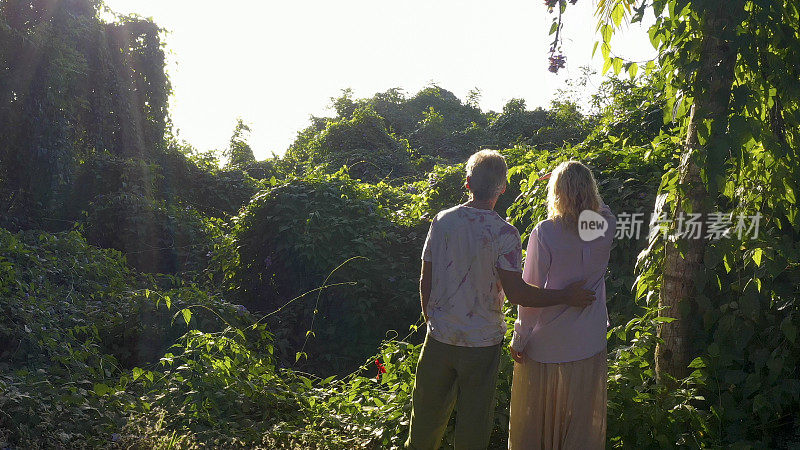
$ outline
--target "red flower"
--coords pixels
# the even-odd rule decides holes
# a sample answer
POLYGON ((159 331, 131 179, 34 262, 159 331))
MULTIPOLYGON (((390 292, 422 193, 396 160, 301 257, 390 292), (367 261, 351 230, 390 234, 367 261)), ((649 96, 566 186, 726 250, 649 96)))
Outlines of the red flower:
POLYGON ((376 377, 377 380, 381 380, 380 379, 381 374, 387 373, 385 366, 377 359, 376 358, 375 363, 378 368, 379 373, 378 374, 376 377))

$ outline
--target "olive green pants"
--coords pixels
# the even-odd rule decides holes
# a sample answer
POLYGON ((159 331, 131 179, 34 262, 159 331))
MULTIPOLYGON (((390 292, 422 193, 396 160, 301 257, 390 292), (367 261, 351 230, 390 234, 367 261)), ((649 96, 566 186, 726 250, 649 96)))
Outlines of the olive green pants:
POLYGON ((413 393, 409 437, 405 444, 406 448, 425 450, 438 448, 454 406, 457 410, 454 448, 459 449, 484 449, 488 446, 493 423, 494 397, 501 353, 501 344, 489 347, 465 347, 446 344, 427 336, 421 352, 417 368, 413 393))

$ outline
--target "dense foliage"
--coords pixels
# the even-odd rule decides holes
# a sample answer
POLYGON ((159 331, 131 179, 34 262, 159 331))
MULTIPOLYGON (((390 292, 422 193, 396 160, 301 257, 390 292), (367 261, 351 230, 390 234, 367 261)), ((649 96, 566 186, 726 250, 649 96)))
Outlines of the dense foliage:
MULTIPOLYGON (((717 447, 788 447, 800 443, 800 349, 798 345, 800 274, 797 154, 797 8, 790 2, 746 2, 734 43, 740 55, 725 126, 705 118, 697 136, 708 151, 697 156, 710 205, 726 213, 763 214, 759 237, 732 235, 705 245, 696 298, 685 306, 692 323, 692 361, 687 374, 666 384, 656 371, 659 330, 675 321, 659 309, 659 290, 664 280, 664 241, 646 233, 652 205, 673 212, 685 196, 685 134, 692 120, 691 105, 702 97, 692 59, 708 31, 707 2, 605 0, 599 3, 609 22, 601 28, 606 68, 635 75, 639 66, 613 57, 607 42, 626 14, 637 20, 652 5, 658 17, 650 35, 661 56, 636 78, 607 78, 592 99, 592 111, 582 111, 564 91, 549 107, 529 110, 522 99, 511 99, 499 113, 477 108, 478 90, 465 101, 435 84, 409 96, 398 88, 357 100, 348 89, 332 101, 335 117, 314 117, 283 156, 257 162, 248 143, 248 125, 240 119, 225 150, 201 153, 172 137, 166 103, 170 90, 158 26, 135 16, 102 21, 99 0, 8 0, 0 4, 0 448, 134 447, 153 448, 383 448, 400 446, 406 437, 414 372, 423 335, 416 284, 422 241, 435 212, 465 200, 463 161, 477 148, 500 148, 510 165, 508 190, 495 208, 526 236, 545 213, 543 176, 564 159, 579 159, 593 168, 603 197, 615 213, 644 213, 641 237, 616 239, 607 278, 609 315, 608 446, 632 448, 717 447)), ((492 448, 506 448, 512 363, 505 349, 498 385, 492 448)), ((508 334, 516 311, 507 306, 508 334)), ((566 0, 547 1, 563 11, 566 0)), ((452 422, 444 442, 452 445, 452 422)))
POLYGON ((798 167, 797 138, 800 122, 797 76, 800 12, 795 1, 764 2, 740 0, 728 2, 667 0, 651 2, 604 0, 599 6, 606 23, 601 24, 605 68, 636 74, 637 63, 625 62, 610 53, 610 39, 625 17, 638 22, 650 11, 657 17, 649 32, 651 41, 659 51, 658 61, 647 64, 647 72, 657 66, 663 75, 653 84, 666 101, 663 120, 670 125, 653 142, 655 148, 681 143, 680 158, 666 167, 655 208, 668 214, 725 212, 735 231, 723 239, 652 241, 641 256, 637 294, 647 297, 659 291, 659 303, 676 322, 662 326, 658 334, 670 340, 657 351, 656 362, 666 367, 658 373, 667 386, 694 379, 704 385, 703 397, 716 425, 711 443, 722 446, 792 446, 798 441, 798 402, 800 398, 797 349, 798 305, 796 300, 800 287, 797 242, 800 235, 797 200, 798 167), (747 233, 748 218, 759 215, 759 231, 747 233), (681 285, 688 298, 675 298, 674 284, 681 285))
MULTIPOLYGON (((312 356, 307 365, 331 368, 338 372, 372 352, 390 329, 402 331, 419 316, 417 286, 419 250, 427 230, 417 222, 412 226, 402 224, 400 214, 382 199, 373 195, 371 188, 351 180, 345 173, 291 179, 257 195, 236 219, 232 234, 233 258, 222 265, 229 297, 253 310, 270 311, 282 309, 267 322, 284 325, 277 336, 282 355, 291 355, 292 363, 301 356, 296 352, 306 352, 312 356), (308 297, 282 308, 289 298, 310 291, 308 297), (316 287, 336 285, 314 293, 316 287)), ((399 202, 410 202, 410 195, 397 192, 399 202)))

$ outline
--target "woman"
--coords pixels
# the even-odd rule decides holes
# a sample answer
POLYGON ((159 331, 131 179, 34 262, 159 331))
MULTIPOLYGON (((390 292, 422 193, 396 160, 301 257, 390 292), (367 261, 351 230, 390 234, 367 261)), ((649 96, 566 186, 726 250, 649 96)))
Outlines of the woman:
POLYGON ((586 166, 575 160, 561 163, 552 173, 548 185, 548 218, 537 225, 530 235, 523 278, 526 282, 545 288, 559 288, 577 280, 585 279, 587 288, 594 290, 597 299, 589 307, 581 308, 562 305, 542 308, 519 307, 511 348, 512 356, 515 360, 510 411, 509 449, 600 449, 605 447, 607 362, 606 357, 606 336, 608 321, 605 299, 605 278, 616 222, 609 208, 602 203, 594 177, 586 166), (591 228, 598 231, 590 236, 585 232, 591 228))

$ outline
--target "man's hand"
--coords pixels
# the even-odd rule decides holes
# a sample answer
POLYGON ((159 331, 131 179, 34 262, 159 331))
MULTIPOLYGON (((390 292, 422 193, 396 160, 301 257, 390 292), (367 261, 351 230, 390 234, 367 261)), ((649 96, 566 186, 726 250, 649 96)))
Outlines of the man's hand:
POLYGON ((512 357, 513 360, 518 363, 522 363, 523 361, 523 356, 522 352, 519 352, 509 346, 510 353, 512 357))
POLYGON ((590 305, 595 299, 595 295, 593 291, 584 288, 585 280, 580 280, 570 284, 561 290, 563 297, 562 303, 570 306, 583 308, 590 305))

